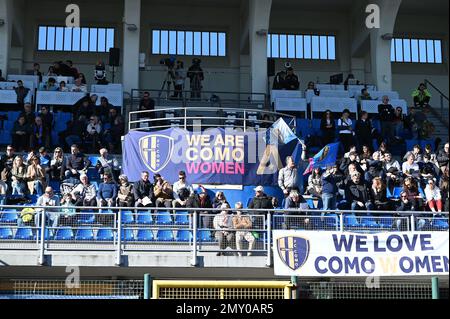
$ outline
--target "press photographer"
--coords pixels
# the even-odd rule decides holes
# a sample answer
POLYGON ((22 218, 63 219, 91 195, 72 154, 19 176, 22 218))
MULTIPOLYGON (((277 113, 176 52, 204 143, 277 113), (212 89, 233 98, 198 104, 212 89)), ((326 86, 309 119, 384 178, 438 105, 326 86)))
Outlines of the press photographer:
POLYGON ((191 94, 191 99, 201 99, 202 82, 204 79, 204 74, 202 69, 200 65, 201 64, 201 60, 197 58, 196 58, 192 60, 193 65, 189 68, 187 76, 190 80, 191 94))

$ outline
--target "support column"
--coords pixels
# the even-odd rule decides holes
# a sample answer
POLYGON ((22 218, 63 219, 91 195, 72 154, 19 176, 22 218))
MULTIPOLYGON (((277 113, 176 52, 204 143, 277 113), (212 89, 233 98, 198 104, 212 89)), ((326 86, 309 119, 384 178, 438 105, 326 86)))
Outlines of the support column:
POLYGON ((0 25, 0 68, 2 71, 5 78, 8 72, 10 54, 11 50, 12 25, 13 21, 12 6, 12 0, 0 0, 0 20, 4 20, 4 25, 0 25))
POLYGON ((271 8, 272 6, 272 0, 250 0, 249 5, 249 34, 250 48, 251 70, 251 85, 252 93, 266 93, 268 85, 267 66, 267 34, 269 29, 271 8))
POLYGON ((131 92, 132 89, 139 89, 139 64, 140 42, 140 30, 141 26, 140 22, 141 18, 141 0, 124 0, 124 22, 123 26, 124 30, 123 47, 122 79, 125 92, 131 92), (136 31, 135 25, 137 27, 136 31))
POLYGON ((388 91, 392 90, 391 44, 391 40, 381 38, 387 34, 393 34, 397 16, 402 0, 380 0, 376 2, 380 8, 380 29, 372 29, 370 33, 371 53, 371 59, 372 77, 373 83, 377 85, 378 90, 388 91))

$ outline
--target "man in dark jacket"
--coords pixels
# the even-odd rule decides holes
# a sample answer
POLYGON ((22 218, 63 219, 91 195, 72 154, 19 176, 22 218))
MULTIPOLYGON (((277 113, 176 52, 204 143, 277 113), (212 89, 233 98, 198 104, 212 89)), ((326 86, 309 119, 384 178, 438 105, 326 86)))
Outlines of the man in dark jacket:
POLYGON ((370 210, 373 208, 370 199, 370 194, 368 189, 368 185, 361 178, 361 173, 356 172, 351 176, 351 180, 348 184, 345 190, 345 197, 348 204, 350 204, 353 211, 358 210, 370 210))
POLYGON ((367 145, 372 151, 373 147, 372 138, 372 133, 373 129, 371 121, 368 118, 368 113, 364 111, 360 114, 360 118, 356 123, 355 131, 359 149, 362 150, 362 146, 367 145))
POLYGON ((33 125, 35 121, 35 114, 32 109, 32 105, 28 103, 27 102, 24 106, 24 110, 19 114, 19 118, 20 116, 24 116, 26 121, 24 122, 28 125, 33 125))
POLYGON ((294 74, 294 71, 292 67, 291 67, 287 69, 287 74, 284 81, 284 85, 286 90, 298 90, 300 85, 298 76, 294 74))
MULTIPOLYGON (((258 186, 258 187, 254 189, 256 194, 255 195, 255 196, 250 203, 248 208, 251 209, 273 209, 272 199, 269 197, 264 193, 264 189, 262 186, 258 186)), ((256 213, 260 215, 260 212, 256 213)))
POLYGON ((0 166, 1 180, 7 184, 8 186, 8 192, 10 192, 12 179, 11 172, 13 165, 14 159, 16 156, 14 147, 10 145, 8 145, 6 149, 6 154, 2 155, 0 158, 0 166))
POLYGON ((78 146, 75 144, 71 146, 71 155, 67 158, 66 165, 66 172, 65 176, 69 176, 71 175, 72 177, 79 178, 81 173, 86 173, 91 164, 90 160, 82 153, 79 150, 78 146))
POLYGON ((23 106, 25 102, 25 98, 26 98, 30 91, 30 89, 25 87, 24 88, 23 81, 19 80, 18 82, 17 80, 17 86, 15 89, 15 90, 17 97, 17 102, 19 106, 23 106))
POLYGON ((442 172, 444 172, 449 163, 449 143, 447 142, 442 150, 440 150, 437 156, 437 161, 440 168, 442 172))
POLYGON ((384 139, 388 141, 388 143, 392 141, 394 134, 394 122, 393 124, 395 114, 395 110, 391 104, 388 102, 390 101, 388 96, 384 96, 382 101, 384 102, 378 106, 378 111, 380 119, 381 125, 381 134, 384 139))
POLYGON ((154 199, 153 186, 151 182, 149 180, 149 173, 147 172, 142 172, 141 175, 141 180, 135 183, 133 188, 134 192, 134 197, 136 201, 136 207, 153 207, 154 205, 154 199))

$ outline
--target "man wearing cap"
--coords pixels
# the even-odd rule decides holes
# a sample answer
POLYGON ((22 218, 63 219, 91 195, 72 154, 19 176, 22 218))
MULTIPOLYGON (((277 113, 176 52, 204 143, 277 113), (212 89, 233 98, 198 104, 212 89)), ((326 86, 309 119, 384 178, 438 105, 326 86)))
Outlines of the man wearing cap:
POLYGON ((216 256, 221 256, 225 255, 224 251, 227 247, 231 247, 234 251, 236 242, 235 241, 235 233, 233 230, 233 217, 229 210, 231 208, 227 204, 223 204, 221 208, 222 210, 220 214, 216 215, 213 221, 214 229, 216 230, 215 235, 216 238, 219 243, 220 251, 216 256))
MULTIPOLYGON (((237 230, 236 233, 236 246, 237 250, 241 250, 241 244, 243 240, 247 241, 249 245, 247 250, 252 251, 254 248, 255 242, 255 238, 251 231, 250 231, 253 227, 252 220, 250 216, 242 211, 243 207, 242 202, 238 202, 235 204, 236 214, 233 218, 232 222, 233 224, 233 228, 237 230)), ((242 252, 238 252, 238 256, 242 256, 242 252)), ((252 253, 249 253, 248 256, 252 256, 252 253)))
POLYGON ((264 192, 264 187, 262 186, 258 186, 258 187, 254 189, 255 193, 255 196, 251 201, 248 208, 257 210, 262 209, 273 209, 272 199, 267 196, 264 192))

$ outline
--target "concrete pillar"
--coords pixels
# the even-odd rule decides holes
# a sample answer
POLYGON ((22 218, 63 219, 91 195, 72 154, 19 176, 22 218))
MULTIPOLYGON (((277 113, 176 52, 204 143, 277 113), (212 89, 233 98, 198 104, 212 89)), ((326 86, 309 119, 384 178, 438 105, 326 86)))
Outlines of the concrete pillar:
POLYGON ((140 42, 140 30, 141 26, 140 22, 141 18, 141 0, 124 0, 124 22, 123 26, 124 30, 123 53, 122 76, 122 83, 123 83, 125 92, 131 92, 132 89, 139 89, 139 64, 140 42), (138 30, 135 30, 134 26, 136 26, 138 30))
POLYGON ((0 20, 4 20, 4 25, 0 25, 0 68, 2 71, 5 78, 8 72, 11 47, 12 27, 13 20, 12 7, 12 0, 0 0, 0 20))
POLYGON ((250 0, 249 5, 249 32, 251 71, 251 85, 252 93, 266 93, 268 85, 267 68, 267 33, 269 29, 270 17, 272 4, 272 0, 250 0))
POLYGON ((391 45, 391 40, 387 39, 383 39, 383 35, 393 34, 397 16, 402 0, 380 0, 376 2, 380 8, 380 29, 372 29, 370 32, 371 54, 372 80, 377 86, 379 90, 383 90, 392 91, 391 45))

